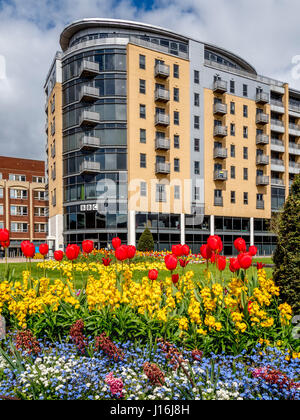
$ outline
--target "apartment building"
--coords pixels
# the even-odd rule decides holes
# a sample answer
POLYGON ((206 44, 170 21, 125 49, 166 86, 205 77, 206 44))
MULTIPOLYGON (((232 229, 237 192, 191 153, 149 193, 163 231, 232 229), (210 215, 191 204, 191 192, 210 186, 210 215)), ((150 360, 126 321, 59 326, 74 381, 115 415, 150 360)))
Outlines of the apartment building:
POLYGON ((69 243, 79 243, 85 239, 93 239, 97 247, 105 247, 116 234, 125 242, 136 244, 146 225, 151 230, 158 249, 164 249, 177 242, 188 243, 195 253, 211 233, 220 235, 224 243, 224 250, 227 255, 234 253, 232 245, 236 237, 243 236, 249 245, 255 243, 262 254, 270 254, 276 243, 276 236, 269 231, 269 222, 273 212, 280 211, 289 192, 289 188, 300 168, 300 93, 283 82, 258 75, 253 66, 232 52, 153 25, 128 21, 96 18, 74 22, 63 30, 60 39, 61 51, 57 52, 46 79, 45 87, 47 121, 45 125, 49 200, 49 243, 53 249, 62 248, 69 243))
POLYGON ((48 200, 45 185, 45 162, 41 161, 0 156, 0 229, 5 228, 10 229, 10 246, 8 252, 10 256, 16 256, 21 255, 21 242, 25 240, 29 240, 37 246, 46 241, 48 229, 48 200))

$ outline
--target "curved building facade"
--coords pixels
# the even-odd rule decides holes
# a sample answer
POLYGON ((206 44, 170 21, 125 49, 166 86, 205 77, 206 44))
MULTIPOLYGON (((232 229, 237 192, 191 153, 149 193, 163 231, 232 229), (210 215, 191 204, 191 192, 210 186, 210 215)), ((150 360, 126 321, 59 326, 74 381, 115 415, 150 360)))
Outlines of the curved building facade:
POLYGON ((285 199, 294 175, 299 172, 300 93, 289 89, 287 84, 257 75, 253 66, 240 57, 217 46, 207 44, 153 25, 112 19, 84 19, 73 23, 64 29, 60 39, 61 51, 56 54, 45 83, 48 185, 50 203, 49 242, 52 249, 62 248, 69 243, 79 243, 85 239, 93 239, 97 247, 106 247, 116 234, 124 241, 134 245, 147 225, 151 230, 158 249, 168 248, 175 242, 188 243, 196 253, 212 232, 223 237, 227 254, 233 253, 231 245, 236 237, 243 235, 249 244, 255 242, 261 253, 270 254, 277 239, 267 231, 267 222, 273 211, 278 211, 285 199))

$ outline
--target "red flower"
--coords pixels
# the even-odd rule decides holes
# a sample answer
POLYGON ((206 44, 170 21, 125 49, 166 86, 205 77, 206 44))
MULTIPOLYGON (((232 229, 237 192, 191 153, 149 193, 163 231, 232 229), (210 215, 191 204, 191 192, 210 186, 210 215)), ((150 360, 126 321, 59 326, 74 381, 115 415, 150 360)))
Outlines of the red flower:
POLYGON ((34 244, 28 241, 24 241, 23 244, 23 248, 21 243, 21 248, 25 257, 28 258, 33 258, 35 254, 35 248, 34 244))
POLYGON ((167 254, 165 258, 165 264, 167 269, 171 271, 175 270, 177 266, 178 261, 175 255, 171 255, 167 254))
POLYGON ((80 249, 78 245, 74 244, 70 245, 68 245, 65 252, 68 259, 72 261, 77 259, 80 252, 80 249))
POLYGON ((265 264, 261 263, 262 262, 257 262, 257 270, 261 270, 264 266, 265 268, 265 264))
POLYGON ((156 280, 158 276, 158 270, 154 269, 150 270, 149 270, 148 274, 148 278, 151 280, 156 280))
POLYGON ((107 257, 108 258, 102 258, 103 265, 105 266, 109 266, 112 260, 111 259, 107 257))
POLYGON ((182 255, 182 245, 178 244, 179 245, 173 245, 172 248, 172 253, 177 257, 183 256, 182 255))
POLYGON ((8 240, 4 242, 1 242, 1 246, 4 248, 8 248, 10 245, 10 240, 8 240))
POLYGON ((229 268, 232 273, 233 273, 239 270, 240 269, 240 265, 238 259, 236 258, 230 258, 230 263, 229 268))
POLYGON ((49 250, 49 248, 47 244, 45 242, 43 245, 42 243, 39 247, 39 251, 41 255, 46 256, 48 254, 49 250))
POLYGON ((128 257, 128 252, 127 245, 122 245, 118 247, 117 247, 115 251, 115 255, 116 257, 119 261, 123 261, 127 259, 128 257))
POLYGON ((82 249, 85 253, 89 254, 93 251, 94 247, 94 245, 93 241, 89 240, 86 240, 82 242, 82 249))
POLYGON ((9 239, 9 231, 6 229, 0 229, 0 242, 7 242, 9 239))
POLYGON ((248 305, 248 311, 250 314, 252 306, 252 301, 249 300, 248 305))
POLYGON ((179 274, 173 274, 172 277, 172 281, 175 286, 178 282, 179 280, 179 274))
POLYGON ((115 250, 121 246, 121 239, 118 237, 116 237, 112 239, 112 245, 115 250))
POLYGON ((54 252, 54 257, 56 261, 62 261, 64 255, 63 251, 59 250, 58 250, 54 252))
POLYGON ((254 246, 250 246, 249 249, 249 253, 251 256, 255 256, 257 253, 257 247, 253 245, 254 246))
POLYGON ((215 236, 210 236, 207 241, 207 246, 211 249, 209 250, 216 251, 217 251, 219 247, 219 242, 218 238, 214 235, 215 236))
POLYGON ((218 254, 217 259, 217 264, 219 271, 224 271, 226 267, 226 257, 224 256, 219 256, 218 254))
POLYGON ((216 260, 216 254, 213 252, 210 259, 211 263, 214 264, 216 260))
POLYGON ((182 255, 187 256, 190 254, 190 249, 188 245, 184 244, 181 249, 182 249, 182 255))
POLYGON ((244 239, 242 238, 237 238, 234 242, 234 247, 236 248, 238 252, 245 252, 246 250, 246 243, 244 239))
POLYGON ((136 247, 132 245, 128 245, 130 246, 127 246, 127 250, 128 256, 129 259, 133 259, 135 257, 136 251, 136 247))
POLYGON ((210 259, 212 255, 212 251, 211 248, 207 247, 209 246, 205 244, 201 246, 200 251, 201 256, 205 259, 208 260, 210 259))
POLYGON ((180 266, 184 268, 188 265, 189 261, 190 260, 183 259, 179 259, 180 266))
POLYGON ((242 255, 240 259, 239 257, 239 263, 241 267, 242 268, 246 270, 247 269, 251 266, 252 262, 252 256, 246 253, 242 254, 240 255, 242 255))

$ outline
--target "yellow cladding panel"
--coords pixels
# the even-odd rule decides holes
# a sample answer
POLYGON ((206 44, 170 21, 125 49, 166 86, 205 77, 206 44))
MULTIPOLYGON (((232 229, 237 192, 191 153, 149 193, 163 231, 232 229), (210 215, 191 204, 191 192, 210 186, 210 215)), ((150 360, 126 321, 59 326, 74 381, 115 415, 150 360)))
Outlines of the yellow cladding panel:
POLYGON ((134 45, 128 43, 127 50, 127 116, 128 126, 127 130, 128 158, 129 210, 133 210, 147 212, 190 213, 190 70, 189 61, 176 57, 134 45), (156 155, 165 156, 165 160, 170 163, 170 175, 157 175, 155 171, 156 155), (169 127, 155 127, 155 115, 156 107, 164 108, 170 119, 169 127), (161 131, 165 133, 165 137, 170 140, 170 150, 155 150, 156 131, 161 131), (170 75, 166 78, 155 77, 155 59, 163 61, 170 68, 170 75), (159 204, 155 200, 155 189, 158 182, 170 184, 166 188, 167 201, 159 204), (155 95, 156 83, 163 85, 169 92, 170 100, 166 102, 155 101, 155 95), (147 197, 140 197, 140 184, 143 181, 147 183, 147 197), (144 70, 139 68, 139 58, 140 54, 145 56, 146 65, 144 70), (140 129, 146 129, 146 143, 140 143, 140 129), (146 154, 146 168, 140 168, 140 154, 146 154), (140 104, 146 105, 146 118, 140 118, 140 104), (180 186, 180 199, 174 199, 174 185, 180 186), (174 172, 174 159, 180 159, 180 172, 174 172), (179 65, 179 78, 174 77, 173 70, 173 64, 179 65), (140 93, 140 80, 145 80, 146 94, 140 93), (174 148, 174 135, 178 135, 180 140, 180 148, 174 148), (174 111, 179 111, 179 125, 174 125, 174 111), (174 101, 174 88, 179 88, 179 102, 174 101))
POLYGON ((204 89, 204 113, 205 167, 205 214, 232 217, 244 217, 267 218, 271 218, 271 191, 270 182, 268 186, 256 186, 256 173, 257 169, 263 170, 263 175, 269 177, 269 183, 271 180, 270 161, 270 140, 268 145, 256 145, 256 132, 257 128, 262 128, 265 134, 270 135, 270 124, 263 126, 256 125, 256 111, 257 107, 262 108, 264 113, 268 114, 270 119, 270 105, 258 105, 255 101, 226 94, 216 94, 208 89, 204 89), (223 138, 219 137, 214 137, 214 119, 221 120, 222 125, 227 126, 228 135, 223 138), (213 109, 215 97, 221 99, 223 103, 227 105, 227 115, 214 115, 213 109), (214 181, 214 164, 220 164, 223 171, 227 171, 228 178, 227 181, 214 181), (227 148, 227 158, 223 159, 214 159, 214 142, 220 142, 223 148, 227 148), (256 161, 256 150, 262 148, 264 155, 269 156, 269 164, 265 166, 257 166, 256 161), (214 189, 222 190, 223 202, 223 206, 214 206, 214 189), (263 194, 264 206, 264 210, 256 208, 256 204, 257 194, 263 194), (235 102, 235 115, 230 114, 230 102, 235 102), (235 136, 230 136, 230 124, 235 124, 235 136), (245 104, 248 108, 248 117, 243 117, 243 107, 245 104), (248 148, 248 159, 244 159, 243 150, 244 146, 248 148), (235 179, 231 179, 231 166, 235 166, 235 179), (231 157, 230 149, 233 144, 235 147, 235 157, 231 157), (244 204, 244 192, 248 192, 248 205, 244 204), (243 133, 244 127, 248 127, 248 138, 244 138, 243 133), (244 168, 248 168, 248 180, 244 180, 244 168), (235 191, 235 203, 231 203, 231 191, 235 191))
POLYGON ((48 104, 48 119, 49 123, 48 134, 48 175, 49 179, 48 183, 49 199, 49 216, 50 218, 59 214, 63 214, 63 174, 62 141, 62 87, 61 83, 56 83, 49 97, 48 104), (56 191, 56 206, 52 206, 52 196, 55 189, 56 191), (54 167, 55 163, 56 175, 56 179, 52 181, 52 170, 54 167), (52 136, 51 129, 51 124, 55 123, 55 134, 52 136), (53 100, 55 100, 55 105, 54 112, 52 112, 51 107, 53 100), (52 158, 52 151, 55 145, 55 154, 52 158))

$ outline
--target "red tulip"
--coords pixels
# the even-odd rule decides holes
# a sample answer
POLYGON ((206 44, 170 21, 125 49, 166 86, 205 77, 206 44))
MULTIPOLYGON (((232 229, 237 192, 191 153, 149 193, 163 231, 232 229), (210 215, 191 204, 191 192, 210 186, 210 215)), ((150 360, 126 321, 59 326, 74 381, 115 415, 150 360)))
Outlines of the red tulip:
POLYGON ((62 261, 64 255, 63 251, 59 250, 58 250, 54 252, 54 259, 59 262, 62 261))
POLYGON ((105 266, 109 266, 112 260, 109 258, 102 258, 103 265, 105 266))
POLYGON ((128 245, 130 246, 127 246, 127 250, 128 256, 129 259, 133 259, 135 257, 136 251, 136 247, 132 245, 128 245))
POLYGON ((178 261, 176 257, 177 256, 171 255, 167 255, 165 258, 165 264, 167 269, 171 271, 175 270, 177 266, 178 261))
POLYGON ((39 253, 44 256, 46 256, 48 254, 49 250, 48 244, 44 243, 43 245, 42 243, 39 247, 39 253))
POLYGON ((190 260, 183 259, 179 259, 180 266, 184 268, 188 265, 189 261, 190 260))
POLYGON ((246 243, 244 239, 242 238, 237 238, 234 242, 234 247, 236 248, 238 252, 245 252, 246 250, 246 243))
POLYGON ((93 251, 94 247, 94 245, 93 241, 89 240, 86 240, 82 242, 82 249, 84 253, 89 254, 93 251))
POLYGON ((252 312, 251 311, 252 305, 252 301, 249 300, 248 302, 248 306, 247 310, 248 308, 248 313, 252 312))
POLYGON ((233 273, 239 270, 240 269, 240 265, 238 259, 236 258, 230 258, 230 263, 229 268, 232 273, 233 273))
POLYGON ((261 263, 262 262, 257 262, 257 270, 261 270, 264 266, 265 268, 265 264, 261 263))
POLYGON ((217 235, 214 236, 217 238, 218 242, 218 253, 220 253, 223 249, 223 244, 221 238, 217 235))
POLYGON ((35 254, 35 248, 34 244, 28 241, 26 241, 26 242, 23 246, 23 253, 26 258, 33 258, 35 254))
POLYGON ((216 254, 213 252, 210 259, 211 263, 214 264, 216 260, 216 254))
POLYGON ((9 239, 9 231, 6 229, 0 229, 0 242, 7 242, 9 239))
POLYGON ((148 274, 148 278, 151 280, 156 280, 158 276, 158 270, 154 269, 150 269, 152 270, 149 270, 148 274))
POLYGON ((190 249, 188 245, 184 244, 181 249, 182 249, 182 255, 187 256, 190 254, 190 249))
POLYGON ((172 248, 172 253, 177 257, 183 256, 182 255, 182 245, 178 244, 179 245, 173 245, 172 248))
POLYGON ((252 262, 252 256, 249 256, 251 255, 244 253, 240 259, 239 258, 239 263, 241 267, 242 268, 246 270, 247 269, 251 266, 252 262))
POLYGON ((10 245, 10 240, 8 240, 4 242, 1 242, 1 246, 4 248, 8 248, 10 245))
POLYGON ((217 264, 219 271, 224 271, 226 267, 226 257, 224 256, 219 256, 218 254, 217 259, 217 264))
POLYGON ((175 286, 178 282, 179 280, 179 274, 173 274, 172 277, 172 281, 175 286))
POLYGON ((112 239, 112 245, 115 250, 121 246, 121 239, 118 237, 116 237, 112 239))
POLYGON ((255 256, 257 253, 257 247, 253 245, 249 247, 249 253, 251 256, 255 256))
POLYGON ((209 246, 205 244, 201 246, 200 251, 201 256, 205 259, 208 260, 210 259, 212 255, 212 250, 208 247, 209 246))
POLYGON ((22 241, 21 245, 21 249, 24 254, 24 250, 27 244, 30 244, 30 241, 22 241))
POLYGON ((66 257, 71 261, 75 260, 77 259, 80 252, 80 247, 77 245, 75 244, 71 244, 73 245, 68 245, 66 249, 66 257))
POLYGON ((213 251, 217 251, 219 247, 219 239, 215 236, 210 236, 207 241, 207 246, 213 251))
POLYGON ((118 247, 117 247, 115 251, 115 255, 116 257, 119 261, 123 261, 127 259, 128 258, 128 254, 127 245, 122 245, 118 247))

